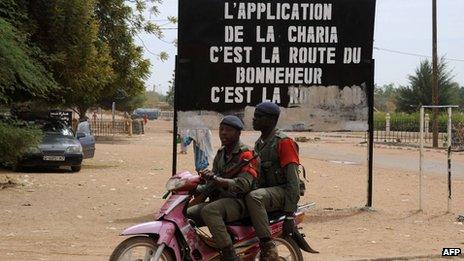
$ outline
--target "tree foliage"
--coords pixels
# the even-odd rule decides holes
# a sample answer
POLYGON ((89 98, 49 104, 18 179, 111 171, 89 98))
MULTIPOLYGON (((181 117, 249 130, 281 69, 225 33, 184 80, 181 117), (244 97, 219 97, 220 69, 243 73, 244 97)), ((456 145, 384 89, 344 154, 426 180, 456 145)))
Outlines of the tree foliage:
POLYGON ((23 154, 30 148, 38 145, 43 137, 43 134, 41 130, 31 126, 29 127, 19 126, 15 124, 0 122, 0 164, 10 165, 14 165, 19 157, 23 154))
MULTIPOLYGON (((399 111, 409 112, 416 111, 420 105, 428 105, 432 104, 432 66, 430 60, 426 60, 421 62, 414 75, 408 75, 410 86, 401 86, 398 90, 397 107, 399 111)), ((456 104, 459 100, 459 85, 453 81, 453 76, 451 70, 449 70, 443 57, 438 64, 438 75, 439 103, 440 105, 451 104, 456 104)))
POLYGON ((391 84, 380 86, 375 86, 374 97, 374 106, 378 111, 385 112, 392 112, 396 111, 396 101, 398 94, 398 90, 394 85, 393 83, 389 83, 391 84))
POLYGON ((15 101, 22 101, 30 99, 46 99, 51 92, 56 91, 58 86, 51 75, 41 63, 38 58, 42 54, 38 48, 31 44, 27 36, 29 20, 24 5, 12 0, 5 0, 0 3, 0 103, 9 103, 15 101))
POLYGON ((169 82, 169 88, 166 94, 166 102, 172 107, 174 107, 175 89, 175 75, 173 72, 172 77, 172 78, 169 82))
POLYGON ((99 41, 97 37, 98 29, 98 24, 93 15, 94 3, 90 0, 38 0, 31 4, 30 12, 38 25, 40 29, 33 34, 33 38, 48 55, 47 63, 56 80, 61 86, 60 90, 57 95, 62 99, 57 102, 69 107, 74 107, 78 109, 78 113, 82 117, 90 106, 95 105, 99 99, 105 85, 112 79, 113 75, 111 66, 112 62, 106 43, 99 41))
POLYGON ((146 91, 145 95, 146 99, 144 105, 144 107, 153 108, 159 106, 160 102, 164 102, 166 100, 166 96, 160 93, 159 93, 155 90, 151 91, 146 91))
MULTIPOLYGON (((100 100, 103 105, 110 106, 114 100, 120 109, 127 110, 131 110, 140 105, 141 97, 145 90, 145 81, 149 75, 150 62, 143 58, 143 51, 142 47, 136 46, 134 42, 134 37, 139 31, 144 30, 160 37, 162 36, 161 30, 151 22, 146 22, 142 13, 147 9, 147 3, 144 1, 135 1, 135 8, 138 13, 134 13, 131 7, 126 5, 124 0, 98 0, 96 4, 95 12, 100 24, 98 36, 99 40, 108 44, 113 62, 112 67, 115 77, 104 87, 105 96, 100 100)), ((157 12, 156 8, 152 11, 157 12)))
POLYGON ((459 87, 459 100, 458 104, 462 107, 464 107, 464 86, 460 86, 462 87, 459 87))
POLYGON ((2 0, 0 3, 0 17, 9 23, 19 31, 23 32, 27 32, 31 30, 33 26, 30 22, 27 12, 27 0, 2 0))
MULTIPOLYGON (((119 109, 130 110, 144 103, 145 81, 149 77, 150 62, 143 57, 143 49, 135 44, 134 39, 141 31, 153 34, 157 37, 163 37, 161 26, 146 18, 148 10, 153 14, 158 14, 157 6, 161 0, 136 0, 132 1, 118 0, 1 0, 0 5, 0 55, 0 102, 16 101, 19 96, 25 100, 41 98, 47 98, 50 103, 67 107, 76 108, 82 116, 88 108, 95 105, 109 107, 114 100, 119 109)), ((160 59, 167 59, 165 53, 160 52, 160 59)), ((168 17, 169 21, 176 22, 176 18, 168 17)))

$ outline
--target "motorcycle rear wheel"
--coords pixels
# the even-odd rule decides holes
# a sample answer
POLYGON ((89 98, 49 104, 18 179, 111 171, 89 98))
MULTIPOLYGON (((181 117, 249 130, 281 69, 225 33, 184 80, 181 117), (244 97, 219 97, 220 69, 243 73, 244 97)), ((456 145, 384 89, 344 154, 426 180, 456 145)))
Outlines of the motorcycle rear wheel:
MULTIPOLYGON (((274 238, 273 240, 276 246, 279 257, 279 260, 300 261, 304 261, 303 256, 301 250, 293 239, 289 237, 284 237, 286 238, 274 238)), ((256 256, 255 260, 259 260, 259 258, 260 252, 258 252, 256 256)))
MULTIPOLYGON (((135 261, 150 260, 153 253, 155 253, 158 246, 154 240, 148 237, 144 236, 137 236, 126 239, 122 242, 116 247, 111 256, 109 260, 112 261, 135 261)), ((168 248, 164 248, 161 255, 160 260, 167 261, 175 261, 175 259, 171 253, 168 248)))

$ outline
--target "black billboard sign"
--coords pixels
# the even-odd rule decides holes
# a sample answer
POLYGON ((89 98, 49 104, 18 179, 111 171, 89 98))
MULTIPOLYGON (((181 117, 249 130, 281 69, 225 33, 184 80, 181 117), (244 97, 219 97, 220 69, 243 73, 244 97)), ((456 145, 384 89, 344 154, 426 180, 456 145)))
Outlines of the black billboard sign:
POLYGON ((342 130, 367 130, 368 88, 373 88, 371 81, 373 78, 372 59, 375 0, 329 0, 321 1, 303 0, 271 1, 233 0, 179 0, 178 64, 176 70, 177 98, 176 109, 180 112, 179 119, 180 124, 192 115, 185 112, 209 111, 221 114, 233 112, 244 112, 247 106, 253 106, 264 101, 273 101, 285 109, 288 121, 302 122, 312 129, 342 130), (346 121, 341 126, 339 121, 346 121))
POLYGON ((49 117, 53 119, 56 119, 62 121, 69 126, 72 126, 72 111, 53 110, 50 110, 49 113, 49 117))

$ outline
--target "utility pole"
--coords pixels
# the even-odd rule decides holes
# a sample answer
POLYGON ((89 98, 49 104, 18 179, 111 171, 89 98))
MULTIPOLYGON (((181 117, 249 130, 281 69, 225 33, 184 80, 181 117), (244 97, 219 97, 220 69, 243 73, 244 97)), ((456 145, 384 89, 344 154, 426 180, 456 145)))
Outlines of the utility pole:
MULTIPOLYGON (((432 104, 436 106, 438 105, 439 98, 438 75, 437 49, 437 11, 436 0, 432 0, 432 31, 433 37, 432 35, 433 40, 432 47, 432 104)), ((433 146, 434 148, 438 147, 438 108, 433 108, 432 124, 433 138, 433 146)))

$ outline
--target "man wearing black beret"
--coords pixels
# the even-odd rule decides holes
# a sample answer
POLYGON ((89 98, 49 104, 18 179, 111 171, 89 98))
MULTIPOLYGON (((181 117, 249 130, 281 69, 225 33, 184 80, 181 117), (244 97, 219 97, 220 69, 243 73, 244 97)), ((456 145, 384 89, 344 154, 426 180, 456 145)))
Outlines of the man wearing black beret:
POLYGON ((276 129, 276 125, 280 114, 280 109, 278 105, 270 102, 263 102, 256 106, 253 119, 253 129, 261 132, 260 138, 256 141, 254 150, 259 156, 261 161, 260 166, 260 174, 258 180, 258 189, 251 191, 245 198, 251 219, 256 231, 257 237, 259 238, 261 251, 260 260, 279 260, 278 254, 275 246, 271 239, 271 234, 269 230, 267 212, 279 210, 284 211, 286 215, 283 225, 283 236, 291 234, 294 228, 294 213, 297 209, 297 205, 300 195, 300 190, 298 173, 299 159, 297 146, 295 142, 280 130, 276 129))
POLYGON ((240 142, 240 136, 243 125, 242 121, 236 116, 228 115, 223 118, 220 124, 219 135, 222 146, 218 151, 214 159, 212 171, 205 170, 199 173, 207 180, 207 184, 200 186, 197 190, 204 195, 209 197, 210 201, 202 203, 189 207, 187 211, 187 216, 193 220, 199 225, 206 224, 211 232, 214 240, 221 251, 221 260, 228 261, 234 261, 239 259, 232 244, 232 240, 226 229, 225 222, 231 222, 244 218, 247 214, 243 196, 256 187, 255 180, 258 174, 258 170, 257 161, 252 152, 248 147, 240 142))

